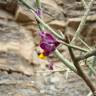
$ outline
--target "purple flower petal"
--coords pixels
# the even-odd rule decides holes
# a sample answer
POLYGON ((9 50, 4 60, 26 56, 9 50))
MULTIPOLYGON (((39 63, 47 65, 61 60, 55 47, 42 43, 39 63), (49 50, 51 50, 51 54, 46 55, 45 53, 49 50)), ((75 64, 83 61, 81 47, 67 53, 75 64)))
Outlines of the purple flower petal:
POLYGON ((46 32, 40 32, 41 39, 40 43, 40 47, 47 53, 45 53, 48 57, 49 54, 53 52, 60 43, 50 34, 46 32))
POLYGON ((55 39, 51 34, 43 32, 40 32, 40 34, 41 38, 47 40, 51 41, 55 41, 55 39))
POLYGON ((49 44, 45 42, 42 42, 40 45, 41 48, 47 51, 53 51, 55 48, 54 44, 49 44))
POLYGON ((45 33, 42 31, 43 32, 39 32, 39 34, 41 37, 41 38, 45 36, 45 33))
POLYGON ((37 15, 40 16, 41 16, 41 10, 39 8, 36 12, 37 15))
POLYGON ((53 70, 53 63, 51 63, 45 66, 50 70, 53 70))

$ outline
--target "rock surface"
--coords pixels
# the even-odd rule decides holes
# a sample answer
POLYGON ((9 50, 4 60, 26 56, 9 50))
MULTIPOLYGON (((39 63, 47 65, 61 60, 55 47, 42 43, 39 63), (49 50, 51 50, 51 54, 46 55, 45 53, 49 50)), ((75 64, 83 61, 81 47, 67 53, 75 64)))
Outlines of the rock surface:
MULTIPOLYGON (((51 71, 46 68, 46 64, 48 64, 48 61, 39 60, 36 52, 35 49, 39 50, 38 46, 34 46, 40 43, 38 41, 39 39, 37 35, 38 35, 38 29, 36 25, 36 21, 33 15, 23 6, 23 8, 20 4, 16 10, 17 11, 10 10, 11 7, 7 10, 8 9, 3 7, 7 5, 6 1, 12 1, 14 0, 0 0, 0 5, 5 4, 1 7, 5 9, 3 11, 0 7, 0 96, 85 96, 89 93, 89 89, 83 81, 75 74, 73 72, 67 71, 66 67, 57 59, 53 55, 49 58, 52 58, 55 62, 54 69, 56 70, 51 71), (14 11, 16 13, 13 15, 14 11), (36 39, 36 44, 34 42, 36 39), (10 12, 11 14, 7 13, 10 12)), ((44 17, 45 22, 46 22, 55 30, 61 31, 70 35, 73 36, 80 22, 82 16, 84 12, 84 9, 82 3, 77 0, 42 0, 42 6, 44 17), (65 28, 69 29, 66 32, 65 28)), ((94 44, 93 40, 96 40, 96 29, 95 27, 96 23, 93 21, 96 21, 96 17, 95 15, 96 7, 95 9, 96 2, 94 2, 94 5, 87 20, 86 26, 81 35, 88 38, 87 42, 91 42, 90 45, 93 43, 94 44)), ((66 49, 64 46, 62 50, 63 51, 63 55, 65 55, 69 60, 69 56, 66 55, 66 49)), ((29 0, 33 5, 34 1, 29 0)), ((96 85, 96 80, 92 79, 95 83, 96 85)))
POLYGON ((1 16, 0 23, 0 68, 3 70, 11 70, 20 72, 28 74, 27 70, 28 72, 29 70, 29 74, 32 74, 32 69, 30 67, 30 62, 32 62, 32 58, 33 54, 32 56, 34 49, 34 43, 31 32, 30 32, 26 30, 21 26, 14 22, 13 18, 6 12, 3 11, 5 10, 0 10, 1 13, 0 18, 1 16), (27 65, 29 66, 28 70, 26 69, 27 65))

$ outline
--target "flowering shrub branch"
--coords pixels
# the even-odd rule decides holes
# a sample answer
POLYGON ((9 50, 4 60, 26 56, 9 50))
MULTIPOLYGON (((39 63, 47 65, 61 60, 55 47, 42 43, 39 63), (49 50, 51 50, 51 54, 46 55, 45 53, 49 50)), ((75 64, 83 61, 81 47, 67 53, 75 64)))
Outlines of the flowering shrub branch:
MULTIPOLYGON (((77 37, 79 37, 82 30, 83 29, 87 19, 87 17, 90 11, 93 4, 93 1, 95 0, 91 0, 87 6, 85 3, 87 3, 83 0, 81 1, 83 2, 86 8, 86 10, 78 28, 71 42, 69 42, 68 37, 64 38, 65 37, 61 35, 56 32, 43 21, 42 19, 41 10, 42 12, 41 8, 41 4, 40 0, 36 0, 37 8, 37 10, 34 9, 22 0, 19 0, 28 8, 29 8, 30 11, 34 14, 36 19, 41 32, 40 33, 41 40, 40 45, 40 46, 43 50, 43 53, 39 55, 41 59, 42 57, 43 59, 48 56, 52 53, 54 52, 57 56, 63 63, 65 65, 71 70, 74 72, 83 79, 88 86, 91 90, 92 91, 94 96, 96 96, 96 88, 93 84, 91 80, 89 78, 84 72, 81 67, 79 63, 79 61, 87 58, 95 55, 93 54, 96 54, 96 52, 94 53, 94 51, 93 51, 89 52, 90 50, 88 50, 83 48, 77 47, 79 46, 74 46, 73 43, 77 37), (68 59, 64 58, 62 54, 61 54, 57 48, 58 47, 60 43, 68 47, 69 52, 72 60, 73 62, 72 64, 68 59), (88 52, 90 53, 85 54, 84 56, 76 57, 75 56, 73 50, 74 49, 76 49, 86 53, 87 52, 88 52), (44 28, 48 29, 51 33, 46 32, 44 28), (55 39, 56 36, 59 40, 55 39)), ((85 44, 87 43, 80 41, 84 44, 89 48, 88 45, 85 44)), ((51 65, 50 67, 52 69, 53 69, 51 65)))

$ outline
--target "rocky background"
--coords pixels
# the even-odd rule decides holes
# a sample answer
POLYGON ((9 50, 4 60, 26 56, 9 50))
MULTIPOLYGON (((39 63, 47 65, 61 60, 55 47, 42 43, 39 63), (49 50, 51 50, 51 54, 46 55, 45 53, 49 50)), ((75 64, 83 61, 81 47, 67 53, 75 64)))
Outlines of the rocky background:
MULTIPOLYGON (((0 0, 0 96, 87 96, 90 90, 89 89, 86 85, 75 73, 68 71, 68 70, 56 57, 52 55, 51 57, 54 62, 55 62, 54 69, 55 70, 51 71, 46 68, 46 64, 48 64, 48 61, 44 60, 40 60, 37 55, 37 51, 41 50, 38 46, 39 42, 38 32, 39 32, 34 15, 25 7, 19 2, 18 4, 17 1, 19 0, 0 0)), ((67 34, 72 38, 80 22, 81 18, 81 16, 83 16, 85 10, 81 0, 42 0, 42 5, 43 15, 44 21, 48 24, 54 29, 67 34)), ((86 25, 84 29, 81 34, 83 39, 91 46, 93 46, 96 42, 96 11, 96 3, 95 1, 91 11, 89 16, 88 16, 86 25)), ((68 55, 68 52, 66 52, 67 49, 64 45, 60 50, 64 55, 65 57, 70 59, 68 55)), ((35 8, 34 1, 36 0, 24 0, 29 2, 29 4, 35 8)), ((78 45, 83 46, 79 41, 78 45)), ((95 81, 94 79, 91 80, 95 81)))

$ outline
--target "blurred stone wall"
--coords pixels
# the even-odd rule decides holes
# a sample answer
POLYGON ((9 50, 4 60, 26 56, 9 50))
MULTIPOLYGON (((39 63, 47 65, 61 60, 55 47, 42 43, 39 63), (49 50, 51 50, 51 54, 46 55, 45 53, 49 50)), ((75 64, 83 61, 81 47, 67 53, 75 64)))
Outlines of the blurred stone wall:
MULTIPOLYGON (((75 74, 73 72, 67 71, 66 70, 68 69, 59 61, 56 58, 52 57, 53 61, 55 58, 55 67, 55 71, 51 71, 46 68, 46 64, 48 64, 48 61, 39 60, 36 51, 41 49, 37 46, 39 42, 38 32, 39 30, 36 24, 36 21, 34 15, 27 10, 22 4, 18 4, 16 0, 0 0, 0 96, 85 96, 89 93, 89 89, 83 81, 75 74), (57 70, 64 70, 59 72, 57 70), (69 72, 69 76, 68 74, 67 72, 69 72)), ((51 26, 55 30, 61 31, 68 34, 72 37, 74 34, 80 22, 82 16, 84 12, 84 9, 82 3, 78 0, 42 0, 42 8, 44 16, 43 17, 45 22, 51 26)), ((95 3, 94 1, 94 5, 90 14, 88 17, 85 29, 83 30, 81 34, 83 39, 83 36, 86 37, 86 42, 90 42, 88 44, 90 45, 95 43, 94 40, 96 39, 95 24, 96 19, 95 12, 95 3)), ((34 6, 34 0, 33 1, 29 0, 31 2, 30 5, 34 6)), ((63 49, 64 53, 65 56, 68 57, 66 54, 69 54, 64 51, 65 50, 67 49, 63 49)))

